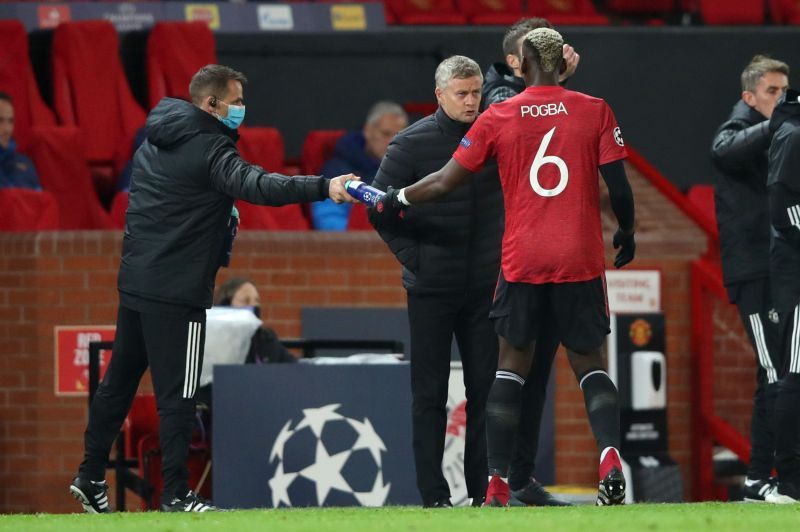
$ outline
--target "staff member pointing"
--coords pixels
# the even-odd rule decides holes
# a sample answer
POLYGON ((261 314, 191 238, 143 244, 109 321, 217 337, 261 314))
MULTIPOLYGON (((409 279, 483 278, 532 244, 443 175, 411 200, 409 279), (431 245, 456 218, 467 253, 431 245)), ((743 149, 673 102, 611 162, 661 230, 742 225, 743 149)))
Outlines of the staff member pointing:
POLYGON ((243 93, 244 75, 223 65, 206 65, 193 76, 189 87, 192 103, 165 98, 151 112, 147 121, 148 138, 135 154, 118 283, 120 301, 112 359, 91 405, 85 437, 85 457, 69 490, 90 514, 110 512, 104 475, 110 448, 129 409, 143 373, 150 366, 158 407, 164 483, 162 502, 163 511, 204 511, 215 509, 189 490, 186 463, 195 412, 195 394, 202 366, 205 331, 205 309, 211 307, 216 271, 227 262, 236 224, 232 214, 234 198, 265 205, 320 201, 329 197, 336 202, 353 201, 343 188, 346 179, 358 179, 351 174, 329 180, 315 176, 290 177, 268 172, 241 159, 235 143, 245 112, 243 93))

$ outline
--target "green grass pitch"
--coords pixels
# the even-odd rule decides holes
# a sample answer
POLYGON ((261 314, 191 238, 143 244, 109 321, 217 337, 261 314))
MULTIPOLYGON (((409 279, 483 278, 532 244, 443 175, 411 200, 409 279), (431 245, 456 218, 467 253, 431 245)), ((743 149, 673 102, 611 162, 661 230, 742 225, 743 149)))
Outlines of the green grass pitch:
POLYGON ((257 510, 194 514, 126 513, 107 515, 70 514, 0 515, 0 530, 19 532, 37 531, 70 532, 171 532, 299 531, 318 532, 331 531, 424 532, 433 531, 456 532, 479 531, 503 532, 562 531, 597 532, 606 531, 673 531, 684 532, 696 530, 723 532, 738 530, 747 531, 782 531, 800 530, 800 505, 777 506, 761 504, 719 503, 661 505, 643 504, 621 507, 599 508, 589 506, 579 506, 568 508, 465 508, 430 510, 412 507, 303 509, 257 510))

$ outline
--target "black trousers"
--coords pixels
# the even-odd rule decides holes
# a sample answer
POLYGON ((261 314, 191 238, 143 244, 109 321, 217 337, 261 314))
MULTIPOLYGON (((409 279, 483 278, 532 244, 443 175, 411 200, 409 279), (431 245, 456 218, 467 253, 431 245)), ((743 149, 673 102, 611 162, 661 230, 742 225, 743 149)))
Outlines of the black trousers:
POLYGON ((735 284, 728 287, 730 299, 736 304, 745 329, 757 358, 756 390, 754 394, 751 424, 751 458, 748 470, 748 479, 767 479, 771 476, 775 461, 776 442, 775 437, 775 404, 778 391, 778 381, 782 358, 781 349, 781 327, 776 321, 777 313, 773 310, 769 279, 765 278, 735 284))
POLYGON ((164 487, 162 501, 168 502, 174 497, 183 498, 189 490, 186 464, 195 416, 195 394, 202 366, 205 337, 205 310, 190 308, 181 313, 168 315, 134 311, 120 304, 112 358, 90 408, 88 424, 85 433, 85 457, 78 471, 81 477, 99 481, 103 479, 111 447, 130 408, 141 378, 146 369, 150 366, 160 422, 160 445, 162 453, 164 487))
POLYGON ((452 340, 454 335, 460 351, 463 368, 467 403, 464 467, 468 496, 479 499, 484 496, 487 485, 487 461, 485 413, 486 402, 497 366, 498 340, 488 316, 493 296, 492 289, 465 294, 449 295, 408 295, 408 310, 411 338, 411 369, 413 445, 418 487, 425 505, 450 497, 450 490, 442 471, 442 466, 447 418, 446 411, 452 340))
POLYGON ((779 479, 800 486, 800 303, 790 311, 781 313, 782 360, 778 392, 775 407, 775 454, 775 463, 779 479))

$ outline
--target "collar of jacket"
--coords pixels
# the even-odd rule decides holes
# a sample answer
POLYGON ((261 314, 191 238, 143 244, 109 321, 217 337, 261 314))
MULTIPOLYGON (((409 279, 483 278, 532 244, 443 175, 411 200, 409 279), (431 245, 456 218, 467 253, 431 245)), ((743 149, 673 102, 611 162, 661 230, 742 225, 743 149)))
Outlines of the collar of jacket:
POLYGON ((444 133, 450 136, 460 138, 464 136, 472 125, 471 123, 465 123, 454 120, 448 116, 440 105, 435 114, 435 118, 438 125, 444 133))
POLYGON ((752 125, 758 124, 766 120, 766 117, 754 108, 747 105, 741 98, 733 107, 730 120, 740 120, 752 125))
POLYGON ((800 91, 789 89, 781 99, 775 109, 771 118, 770 129, 775 131, 786 121, 792 118, 800 115, 800 91))
POLYGON ((12 138, 11 138, 7 147, 6 148, 0 147, 0 163, 4 164, 13 160, 16 153, 16 141, 12 138))

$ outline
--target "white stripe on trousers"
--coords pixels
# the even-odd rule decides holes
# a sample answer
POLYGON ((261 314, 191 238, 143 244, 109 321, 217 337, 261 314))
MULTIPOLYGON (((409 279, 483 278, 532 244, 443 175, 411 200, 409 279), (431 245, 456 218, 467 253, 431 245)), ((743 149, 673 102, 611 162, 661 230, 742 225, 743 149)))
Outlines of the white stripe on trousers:
POLYGON ((194 397, 197 385, 198 363, 201 332, 201 323, 197 322, 189 322, 187 338, 187 345, 183 397, 187 399, 194 397))
POLYGON ((766 372, 769 384, 777 382, 777 373, 771 361, 768 348, 765 341, 763 326, 762 322, 758 313, 749 314, 750 323, 756 346, 757 355, 761 366, 766 372))
POLYGON ((790 348, 790 364, 789 371, 792 373, 800 373, 800 331, 798 331, 800 319, 800 304, 793 310, 793 325, 790 348))

